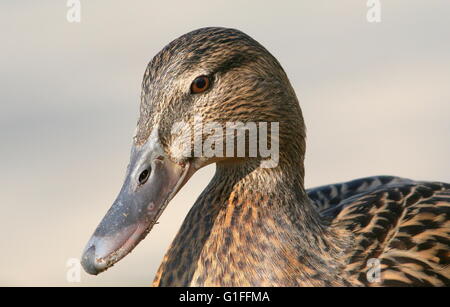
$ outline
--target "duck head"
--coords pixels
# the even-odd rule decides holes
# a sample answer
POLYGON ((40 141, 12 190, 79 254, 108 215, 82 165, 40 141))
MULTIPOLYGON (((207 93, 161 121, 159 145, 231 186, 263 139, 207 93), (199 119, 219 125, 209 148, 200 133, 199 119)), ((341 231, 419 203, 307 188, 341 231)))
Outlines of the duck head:
POLYGON ((235 143, 238 133, 224 128, 227 123, 280 123, 276 141, 279 152, 275 167, 297 165, 299 173, 303 174, 304 138, 304 123, 297 99, 285 73, 276 59, 260 44, 239 30, 220 28, 203 28, 184 35, 173 41, 157 54, 148 65, 143 78, 140 113, 124 183, 117 198, 95 231, 84 250, 81 263, 88 274, 97 274, 105 270, 130 252, 150 231, 171 199, 198 169, 211 163, 258 166, 266 159, 257 150, 255 155, 251 155, 249 150, 243 155, 233 149, 231 154, 225 152, 229 142, 235 143), (207 143, 215 154, 204 150, 207 143), (224 143, 222 154, 217 152, 224 143))

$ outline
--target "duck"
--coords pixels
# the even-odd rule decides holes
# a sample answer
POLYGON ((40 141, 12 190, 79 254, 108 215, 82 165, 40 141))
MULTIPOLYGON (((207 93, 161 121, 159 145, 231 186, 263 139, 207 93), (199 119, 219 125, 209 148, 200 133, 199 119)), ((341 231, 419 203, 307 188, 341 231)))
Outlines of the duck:
POLYGON ((184 34, 167 45, 149 62, 143 77, 139 117, 124 182, 118 196, 94 232, 83 251, 81 263, 87 273, 95 275, 108 269, 132 251, 152 229, 171 200, 198 169, 215 163, 215 174, 191 208, 163 259, 154 279, 153 286, 450 286, 450 183, 417 181, 393 176, 375 176, 308 189, 304 188, 306 136, 305 124, 299 102, 287 75, 278 61, 266 48, 241 30, 219 27, 206 27, 184 34), (261 148, 270 143, 271 156, 261 148), (224 129, 228 123, 234 123, 236 129, 224 129), (238 144, 240 135, 244 141, 238 144))

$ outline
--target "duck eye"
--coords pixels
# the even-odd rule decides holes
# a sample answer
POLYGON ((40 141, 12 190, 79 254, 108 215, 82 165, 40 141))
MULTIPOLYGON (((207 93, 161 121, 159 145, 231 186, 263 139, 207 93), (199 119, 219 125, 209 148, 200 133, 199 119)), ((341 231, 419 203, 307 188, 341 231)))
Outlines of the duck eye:
POLYGON ((208 76, 200 76, 196 78, 195 78, 191 85, 191 92, 196 94, 197 93, 201 93, 205 91, 209 88, 210 84, 210 80, 208 76))
POLYGON ((140 184, 143 184, 148 180, 150 173, 151 170, 145 169, 145 170, 140 173, 142 174, 140 174, 138 179, 140 184))

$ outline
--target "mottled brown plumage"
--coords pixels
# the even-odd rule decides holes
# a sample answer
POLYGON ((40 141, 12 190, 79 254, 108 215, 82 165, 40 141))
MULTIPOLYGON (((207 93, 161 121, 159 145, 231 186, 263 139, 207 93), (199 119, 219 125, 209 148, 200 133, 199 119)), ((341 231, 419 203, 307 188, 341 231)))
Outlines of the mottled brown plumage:
POLYGON ((239 30, 220 28, 204 28, 186 34, 172 42, 153 58, 144 75, 140 116, 135 141, 137 145, 145 143, 153 129, 157 129, 164 149, 172 161, 179 163, 190 162, 200 167, 212 163, 217 165, 215 176, 193 206, 164 258, 154 281, 154 286, 289 286, 432 285, 437 286, 450 285, 450 184, 419 182, 393 177, 374 177, 308 190, 304 189, 305 126, 295 93, 278 61, 264 47, 239 30), (178 139, 169 131, 175 123, 181 120, 191 124, 195 115, 201 115, 205 122, 280 122, 280 159, 277 168, 260 168, 261 157, 233 158, 215 157, 185 158, 180 153, 180 144, 191 143, 192 138, 178 139), (212 86, 207 92, 193 95, 189 90, 192 80, 199 75, 212 76, 212 86), (367 278, 367 261, 372 258, 381 260, 381 281, 370 283, 367 278))

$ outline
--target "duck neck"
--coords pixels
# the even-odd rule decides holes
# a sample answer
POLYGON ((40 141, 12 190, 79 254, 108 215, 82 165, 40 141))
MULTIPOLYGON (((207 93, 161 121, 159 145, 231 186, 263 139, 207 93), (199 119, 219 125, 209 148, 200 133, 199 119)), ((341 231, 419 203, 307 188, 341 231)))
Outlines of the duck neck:
MULTIPOLYGON (((251 286, 344 285, 341 259, 347 243, 342 241, 337 231, 323 224, 319 215, 311 204, 303 187, 303 177, 299 171, 282 165, 272 169, 260 168, 249 163, 240 163, 226 164, 218 164, 215 176, 191 210, 164 261, 154 283, 162 285, 167 281, 164 270, 171 266, 175 272, 183 269, 183 273, 177 272, 178 281, 172 284, 208 286, 251 286)), ((175 276, 169 279, 174 280, 175 276)))
POLYGON ((216 182, 224 182, 225 197, 220 211, 216 218, 211 245, 216 255, 223 255, 222 259, 228 259, 229 272, 247 271, 249 273, 243 282, 252 285, 323 285, 342 282, 339 277, 342 265, 340 261, 345 245, 331 229, 323 223, 319 214, 312 205, 304 189, 302 172, 285 164, 273 169, 253 168, 247 165, 218 165, 216 182))

